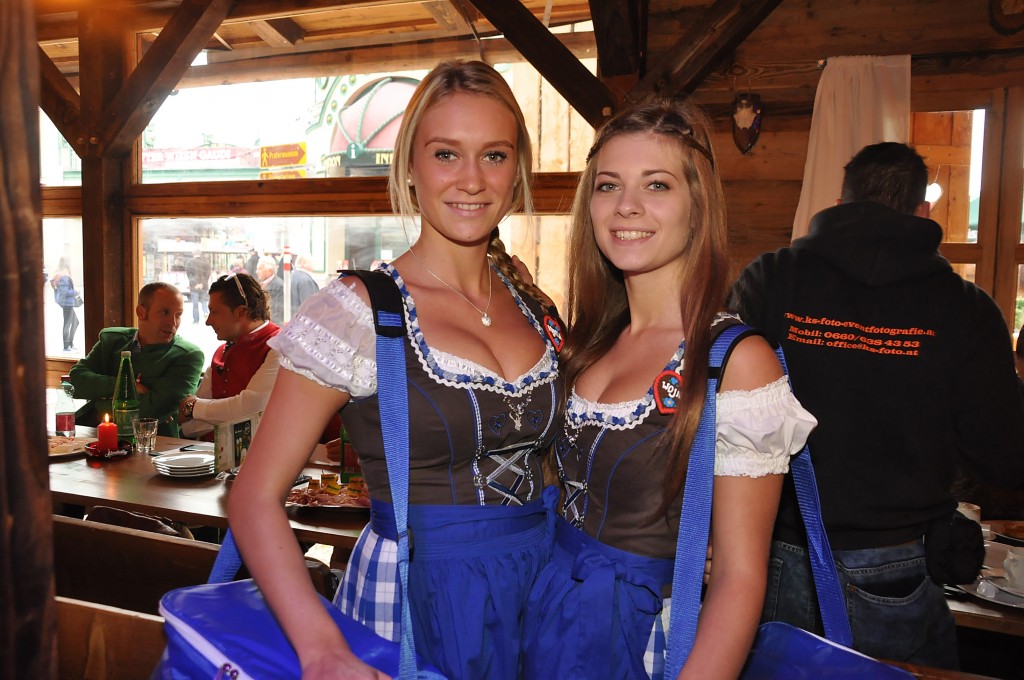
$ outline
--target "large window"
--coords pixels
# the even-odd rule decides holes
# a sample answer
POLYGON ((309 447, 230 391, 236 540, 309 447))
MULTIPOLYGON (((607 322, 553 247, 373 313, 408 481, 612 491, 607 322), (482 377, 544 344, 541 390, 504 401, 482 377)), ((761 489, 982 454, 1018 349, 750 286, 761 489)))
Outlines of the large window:
POLYGON ((912 143, 924 157, 931 173, 928 197, 932 207, 931 217, 944 227, 944 241, 958 243, 977 243, 982 164, 984 155, 985 110, 914 113, 912 143))
MULTIPOLYGON (((340 73, 336 76, 189 88, 187 84, 167 98, 140 138, 140 176, 125 191, 134 216, 136 250, 129 259, 136 278, 133 296, 141 285, 158 279, 176 284, 188 298, 180 333, 203 347, 209 357, 218 342, 205 323, 205 308, 189 289, 185 264, 197 254, 210 262, 214 275, 249 266, 254 255, 280 260, 285 247, 294 255, 301 255, 318 285, 323 286, 342 267, 365 268, 400 256, 417 235, 390 214, 369 214, 367 195, 348 195, 340 184, 329 215, 311 213, 310 207, 288 197, 252 195, 243 210, 246 216, 235 216, 235 196, 220 183, 226 180, 304 179, 386 176, 403 109, 424 70, 380 74, 340 73), (145 200, 155 192, 169 197, 157 207, 145 200), (196 205, 203 205, 203 215, 195 215, 196 205), (142 185, 178 185, 169 189, 142 185)), ((529 63, 497 65, 523 108, 533 146, 535 172, 572 172, 582 168, 594 131, 529 63)), ((526 262, 539 285, 561 306, 564 300, 567 215, 545 214, 531 217, 511 216, 500 226, 506 249, 526 262)), ((43 115, 43 184, 50 186, 81 184, 81 160, 43 115)), ((82 268, 81 220, 54 220, 44 235, 47 267, 55 267, 62 252, 70 246, 79 285, 82 268)), ((49 293, 46 354, 52 358, 80 357, 85 336, 83 308, 76 311, 80 323, 72 350, 63 350, 63 313, 49 293)), ((559 200, 559 210, 567 210, 570 200, 559 200)), ((583 60, 594 71, 597 60, 583 60)))
POLYGON ((44 257, 42 271, 45 355, 76 359, 84 355, 84 336, 84 289, 81 219, 48 218, 43 220, 43 239, 44 257), (76 307, 72 304, 74 297, 67 292, 69 288, 83 296, 83 305, 76 307))
MULTIPOLYGON (((192 290, 187 274, 189 260, 198 257, 210 264, 210 282, 219 275, 242 270, 261 280, 284 275, 283 265, 286 248, 295 269, 305 271, 320 289, 336 277, 339 269, 355 268, 368 269, 383 261, 391 261, 403 254, 419 235, 416 221, 405 221, 390 215, 338 216, 307 216, 280 217, 145 218, 140 220, 139 286, 158 280, 175 284, 187 299, 179 334, 202 348, 208 362, 219 343, 212 329, 205 325, 207 312, 203 298, 192 290)), ((564 276, 564 240, 567 219, 563 216, 541 216, 530 219, 523 216, 513 216, 501 222, 500 233, 507 250, 524 261, 556 302, 561 304, 564 276), (543 253, 537 245, 541 238, 551 246, 543 253)), ((283 286, 284 299, 270 312, 275 321, 286 322, 303 300, 292 298, 292 286, 283 286)))
MULTIPOLYGON (((180 89, 167 98, 142 135, 141 154, 142 182, 186 182, 246 179, 282 179, 386 175, 405 107, 425 70, 384 73, 340 73, 332 77, 308 78, 180 89)), ((540 171, 579 170, 593 136, 591 127, 565 103, 528 63, 495 65, 513 90, 524 111, 534 145, 535 169, 540 171)), ((593 59, 583 61, 594 69, 593 59)))
POLYGON ((965 279, 972 281, 991 294, 1002 310, 1009 326, 1018 330, 1024 322, 1024 228, 1022 224, 1022 204, 1024 189, 1024 87, 964 93, 965 104, 974 108, 956 111, 921 111, 913 115, 911 142, 926 160, 931 176, 929 199, 932 203, 932 216, 944 229, 942 252, 965 279))
POLYGON ((43 186, 79 186, 81 182, 81 161, 76 153, 45 114, 40 110, 39 114, 40 150, 40 181, 43 186))

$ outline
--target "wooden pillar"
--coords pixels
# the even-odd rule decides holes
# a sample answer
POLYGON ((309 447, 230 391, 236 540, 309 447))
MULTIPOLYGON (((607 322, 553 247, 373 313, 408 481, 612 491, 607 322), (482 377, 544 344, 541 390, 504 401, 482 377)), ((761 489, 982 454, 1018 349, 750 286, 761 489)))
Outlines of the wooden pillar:
POLYGON ((29 0, 0 2, 0 91, 4 96, 0 114, 0 243, 0 294, 6 313, 0 328, 0 432, 4 442, 0 457, 0 644, 0 680, 56 677, 56 612, 53 587, 51 504, 48 486, 45 421, 42 246, 38 111, 40 83, 33 6, 29 0))
POLYGON ((119 91, 126 77, 128 38, 119 21, 112 17, 109 9, 79 11, 79 47, 80 57, 81 119, 84 132, 82 166, 83 278, 89 301, 85 307, 85 346, 90 347, 96 342, 100 329, 111 326, 134 325, 131 282, 133 257, 124 212, 125 158, 102 154, 100 150, 102 140, 98 131, 103 113, 119 91))

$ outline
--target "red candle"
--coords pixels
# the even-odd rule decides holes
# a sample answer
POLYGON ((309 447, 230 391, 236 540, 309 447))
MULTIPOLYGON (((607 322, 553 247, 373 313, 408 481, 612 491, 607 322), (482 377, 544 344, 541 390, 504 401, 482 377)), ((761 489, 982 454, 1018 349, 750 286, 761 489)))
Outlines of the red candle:
POLYGON ((97 444, 97 448, 102 451, 116 450, 118 447, 118 429, 116 423, 109 422, 109 414, 105 414, 105 421, 99 424, 97 430, 98 439, 97 444))

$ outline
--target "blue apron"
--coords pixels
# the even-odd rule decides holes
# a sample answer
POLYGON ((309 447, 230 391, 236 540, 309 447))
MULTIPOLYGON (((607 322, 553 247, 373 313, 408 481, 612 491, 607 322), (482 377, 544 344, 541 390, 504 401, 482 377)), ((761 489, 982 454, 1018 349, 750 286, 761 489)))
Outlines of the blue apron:
POLYGON ((577 529, 560 517, 556 520, 555 545, 551 561, 538 578, 528 602, 524 628, 524 678, 529 680, 547 678, 629 678, 648 677, 643 659, 655 620, 662 610, 662 586, 671 582, 673 561, 640 556, 604 544, 577 529))
MULTIPOLYGON (((541 570, 550 560, 553 529, 553 509, 558 490, 549 486, 541 499, 519 506, 499 506, 409 505, 409 516, 412 538, 409 578, 410 605, 417 652, 453 680, 466 679, 514 680, 519 677, 523 612, 528 594, 541 570)), ((371 501, 371 529, 382 537, 394 540, 396 536, 393 511, 390 503, 371 501)))

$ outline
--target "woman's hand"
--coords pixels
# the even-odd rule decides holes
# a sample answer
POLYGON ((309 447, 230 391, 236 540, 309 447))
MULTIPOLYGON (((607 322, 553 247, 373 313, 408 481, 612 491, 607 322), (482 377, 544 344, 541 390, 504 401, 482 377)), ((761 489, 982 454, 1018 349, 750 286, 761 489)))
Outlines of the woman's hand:
POLYGON ((328 650, 321 656, 310 663, 302 669, 302 680, 391 680, 389 676, 364 663, 356 657, 349 650, 336 649, 328 650))
POLYGON ((704 585, 708 585, 710 580, 712 565, 712 544, 709 538, 709 541, 707 549, 703 580, 704 585))
POLYGON ((342 454, 342 443, 340 438, 339 438, 328 441, 325 445, 326 453, 328 460, 336 463, 341 462, 342 454))
POLYGON ((533 284, 535 283, 532 275, 525 263, 516 255, 512 255, 511 260, 515 268, 523 282, 529 284, 533 284))

